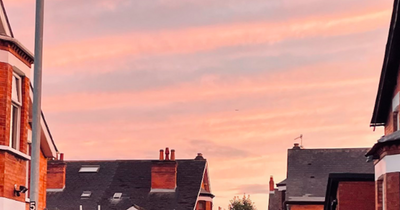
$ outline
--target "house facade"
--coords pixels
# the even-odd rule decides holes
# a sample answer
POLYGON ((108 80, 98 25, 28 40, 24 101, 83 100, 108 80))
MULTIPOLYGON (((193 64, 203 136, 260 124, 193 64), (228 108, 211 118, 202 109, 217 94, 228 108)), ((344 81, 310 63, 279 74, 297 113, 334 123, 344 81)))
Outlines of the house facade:
MULTIPOLYGON (((0 0, 0 209, 5 209, 22 210, 29 209, 29 189, 26 191, 29 186, 31 130, 31 114, 32 94, 33 92, 31 84, 32 66, 34 59, 32 53, 28 50, 14 37, 6 12, 3 2, 0 0)), ((39 201, 37 204, 38 209, 44 209, 46 202, 46 179, 47 159, 57 157, 57 149, 54 143, 43 115, 42 114, 41 121, 42 128, 41 133, 40 180, 39 201)))
POLYGON ((158 160, 120 160, 98 161, 68 161, 58 160, 49 162, 47 200, 47 210, 74 210, 79 209, 84 210, 88 209, 107 210, 115 209, 122 210, 133 210, 137 209, 152 210, 212 210, 213 200, 214 195, 211 192, 207 161, 203 157, 200 153, 193 159, 175 159, 175 151, 171 149, 171 157, 167 148, 165 154, 162 149, 158 160))

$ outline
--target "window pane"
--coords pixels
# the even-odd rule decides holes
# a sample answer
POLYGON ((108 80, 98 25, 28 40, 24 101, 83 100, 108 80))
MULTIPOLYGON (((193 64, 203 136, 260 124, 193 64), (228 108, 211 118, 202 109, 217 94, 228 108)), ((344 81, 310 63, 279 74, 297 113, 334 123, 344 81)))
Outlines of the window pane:
POLYGON ((10 107, 12 108, 11 112, 10 131, 10 147, 17 149, 18 134, 18 130, 19 112, 19 108, 13 105, 10 107))
POLYGON ((12 100, 16 102, 20 102, 20 79, 14 76, 13 75, 12 86, 12 100))

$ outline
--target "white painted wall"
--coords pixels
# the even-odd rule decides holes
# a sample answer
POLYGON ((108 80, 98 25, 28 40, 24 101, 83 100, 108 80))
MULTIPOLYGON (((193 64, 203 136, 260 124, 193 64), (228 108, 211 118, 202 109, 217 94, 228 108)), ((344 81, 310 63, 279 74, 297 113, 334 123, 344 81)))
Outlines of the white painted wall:
POLYGON ((7 51, 3 50, 0 50, 0 62, 7 63, 11 65, 17 73, 21 75, 21 76, 25 76, 29 78, 31 81, 31 69, 27 66, 19 59, 11 53, 7 51))
POLYGON ((26 210, 26 206, 25 202, 21 202, 6 198, 2 197, 0 197, 0 209, 5 210, 26 210))
POLYGON ((400 172, 400 154, 395 154, 397 155, 388 155, 383 158, 377 163, 375 165, 375 180, 378 180, 379 177, 384 174, 389 173, 396 172, 400 172))

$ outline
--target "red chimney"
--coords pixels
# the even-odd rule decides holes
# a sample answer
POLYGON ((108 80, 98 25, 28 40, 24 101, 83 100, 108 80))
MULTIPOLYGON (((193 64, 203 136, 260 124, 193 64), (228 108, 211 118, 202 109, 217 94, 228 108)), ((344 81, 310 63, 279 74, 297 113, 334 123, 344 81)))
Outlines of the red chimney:
POLYGON ((160 149, 159 160, 164 160, 164 150, 162 149, 160 149))
POLYGON ((171 160, 174 161, 175 161, 175 150, 173 149, 171 149, 171 160))
POLYGON ((47 166, 47 184, 46 189, 49 190, 54 190, 56 191, 64 189, 65 185, 66 169, 66 164, 63 160, 64 156, 62 152, 60 155, 60 160, 48 161, 47 166))
POLYGON ((175 191, 176 185, 177 167, 177 163, 175 160, 175 155, 174 150, 171 150, 171 160, 169 160, 169 150, 170 149, 166 148, 165 153, 166 155, 165 160, 162 160, 152 161, 151 172, 151 192, 171 192, 175 191))
POLYGON ((269 191, 270 194, 274 194, 275 190, 274 189, 274 183, 273 176, 270 177, 269 185, 269 189, 270 193, 269 191))

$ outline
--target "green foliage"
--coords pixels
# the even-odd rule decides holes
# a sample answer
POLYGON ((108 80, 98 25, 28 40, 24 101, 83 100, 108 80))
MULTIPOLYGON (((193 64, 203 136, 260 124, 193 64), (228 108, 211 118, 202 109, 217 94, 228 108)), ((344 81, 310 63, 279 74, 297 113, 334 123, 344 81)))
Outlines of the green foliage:
POLYGON ((232 201, 231 199, 230 202, 230 203, 228 207, 229 210, 257 210, 255 206, 254 202, 252 202, 249 194, 246 198, 246 196, 244 193, 243 198, 239 198, 239 196, 235 196, 232 201))

